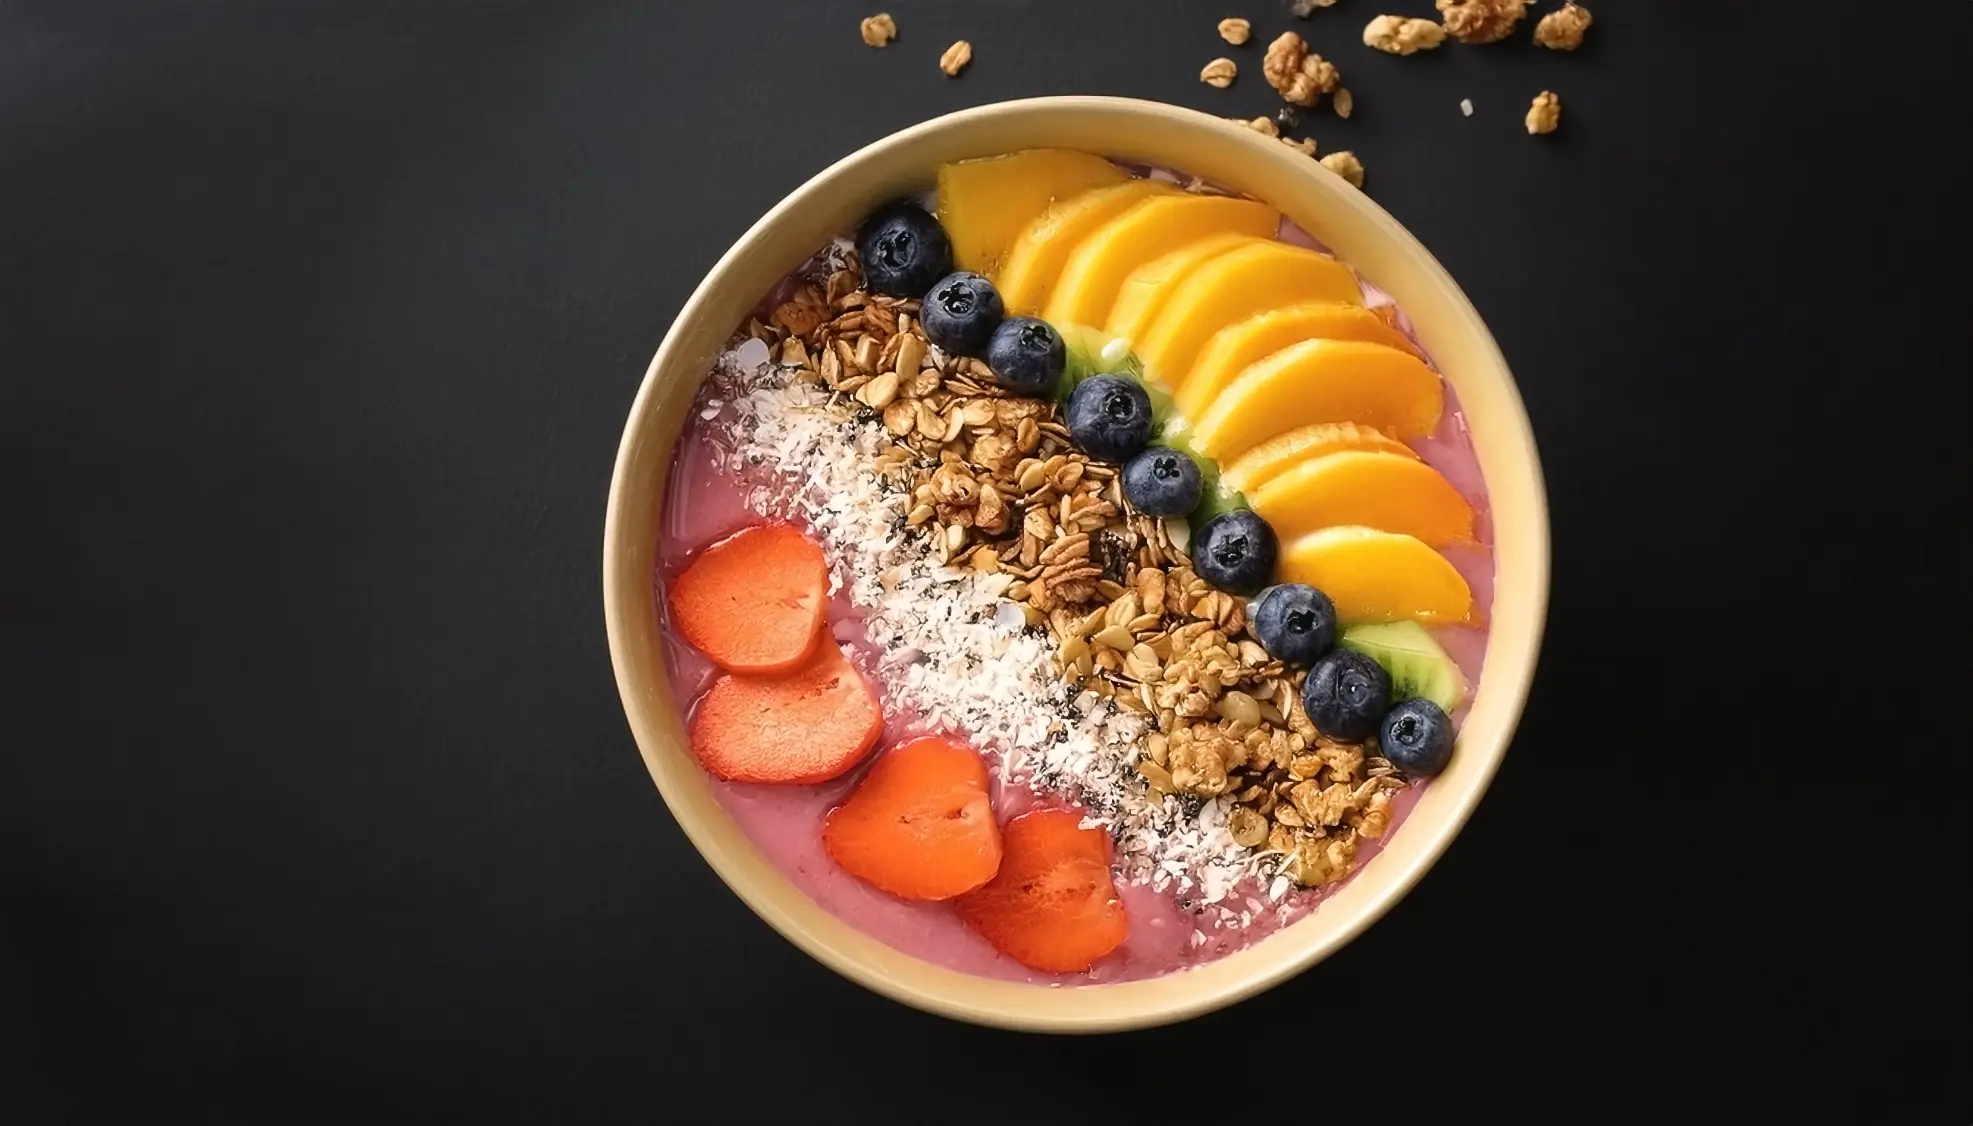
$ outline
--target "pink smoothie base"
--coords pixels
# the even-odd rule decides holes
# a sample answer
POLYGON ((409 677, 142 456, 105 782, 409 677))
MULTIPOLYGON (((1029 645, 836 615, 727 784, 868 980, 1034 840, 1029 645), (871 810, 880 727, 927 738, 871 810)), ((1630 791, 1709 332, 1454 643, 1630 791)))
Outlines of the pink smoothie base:
MULTIPOLYGON (((1198 917, 1179 893, 1118 884, 1131 927, 1124 945, 1083 974, 1055 975, 1036 972, 999 953, 963 924, 948 904, 903 902, 865 884, 835 866, 820 843, 823 821, 859 781, 867 764, 843 778, 819 786, 778 786, 734 783, 708 777, 716 799, 771 864, 832 915, 905 954, 954 970, 991 978, 1047 985, 1098 985, 1150 978, 1216 959, 1244 947, 1309 913, 1332 888, 1295 890, 1277 902, 1269 900, 1261 883, 1251 883, 1198 917), (1238 925, 1212 926, 1220 907, 1242 916, 1238 925), (1204 932, 1207 941, 1195 945, 1194 931, 1204 932)), ((655 577, 670 690, 687 717, 718 671, 676 635, 665 616, 664 584, 701 549, 764 518, 744 503, 757 482, 718 467, 705 437, 724 412, 696 410, 673 455, 655 577)), ((1492 535, 1484 485, 1463 414, 1449 386, 1444 416, 1436 433, 1411 445, 1467 498, 1478 514, 1478 547, 1446 549, 1445 555, 1470 583, 1481 622, 1490 614, 1493 582, 1492 535)), ((1434 634, 1474 686, 1479 683, 1487 636, 1483 627, 1435 627, 1434 634)), ((854 608, 840 594, 830 609, 834 636, 868 677, 875 666, 854 608)), ((994 785, 993 805, 1003 822, 1040 804, 1064 805, 1017 782, 994 785)), ((914 716, 888 716, 879 751, 923 732, 914 716)), ((1396 795, 1387 836, 1397 832, 1427 783, 1415 783, 1396 795)), ((1364 841, 1358 852, 1358 872, 1376 857, 1381 842, 1364 841)), ((1317 245, 1298 229, 1284 223, 1284 240, 1317 245)), ((1390 303, 1388 297, 1365 282, 1372 304, 1390 303)))

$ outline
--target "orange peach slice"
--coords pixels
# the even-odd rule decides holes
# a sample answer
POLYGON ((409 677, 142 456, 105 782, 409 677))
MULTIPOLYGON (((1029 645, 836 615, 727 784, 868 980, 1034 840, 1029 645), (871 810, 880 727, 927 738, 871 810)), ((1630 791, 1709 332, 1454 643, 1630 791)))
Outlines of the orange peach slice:
POLYGON ((1332 302, 1318 302, 1271 309, 1223 328, 1206 342, 1175 401, 1178 409, 1185 417, 1200 418, 1220 392, 1249 365, 1303 340, 1319 338, 1368 341, 1408 351, 1413 349, 1408 339, 1375 312, 1363 306, 1332 302))
POLYGON ((1327 527, 1354 525, 1413 536, 1432 547, 1472 542, 1475 513, 1458 491, 1438 472, 1415 457, 1381 452, 1345 451, 1307 460, 1277 476, 1249 497, 1250 504, 1284 541, 1327 527))
POLYGON ((1255 201, 1221 196, 1181 195, 1156 197, 1137 203, 1084 240, 1070 255, 1041 316, 1054 324, 1103 325, 1126 278, 1138 267, 1181 245, 1222 233, 1271 238, 1279 227, 1279 214, 1273 207, 1255 201))
POLYGON ((1286 348, 1245 369, 1194 424, 1195 449, 1226 464, 1263 442, 1292 429, 1318 423, 1351 421, 1403 438, 1427 436, 1437 427, 1443 408, 1443 389, 1439 376, 1415 356, 1387 346, 1359 341, 1311 340, 1286 348))
POLYGON ((1134 341, 1144 333, 1182 280, 1208 261, 1241 247, 1272 241, 1252 236, 1221 234, 1181 246, 1135 269, 1123 282, 1103 326, 1108 335, 1134 341))
POLYGON ((1046 303, 1067 259, 1078 245, 1109 220, 1152 195, 1178 195, 1181 189, 1161 181, 1140 179, 1091 190, 1053 204, 1027 224, 1008 251, 994 280, 1009 314, 1030 315, 1037 313, 1046 303))
POLYGON ((1341 526, 1310 533, 1284 544, 1278 568, 1283 581, 1305 583, 1325 592, 1335 606, 1339 620, 1346 624, 1411 620, 1426 624, 1462 624, 1473 618, 1473 598, 1468 584, 1448 560, 1415 537, 1358 526, 1341 526))
POLYGON ((1407 445, 1371 427, 1348 422, 1314 424, 1293 430, 1255 446, 1223 469, 1221 480, 1228 489, 1250 495, 1284 471, 1311 459, 1334 453, 1356 450, 1387 453, 1416 459, 1418 455, 1407 445))
POLYGON ((1054 203, 1094 189, 1122 183, 1130 178, 1127 172, 1102 157, 1070 150, 1038 149, 942 164, 938 173, 936 213, 951 241, 957 267, 986 275, 995 270, 1024 227, 1054 203))
POLYGON ((1133 338, 1137 354, 1175 391, 1183 390, 1198 353, 1213 335, 1230 324, 1284 305, 1326 301, 1362 305, 1365 298, 1351 269, 1338 260, 1305 247, 1270 241, 1242 247, 1209 260, 1181 280, 1141 338, 1133 338))

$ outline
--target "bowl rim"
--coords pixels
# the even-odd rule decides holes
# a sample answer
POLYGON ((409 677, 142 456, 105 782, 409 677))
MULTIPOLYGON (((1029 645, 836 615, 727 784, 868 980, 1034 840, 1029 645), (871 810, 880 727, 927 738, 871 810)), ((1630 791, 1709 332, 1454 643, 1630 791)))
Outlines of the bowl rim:
MULTIPOLYGON (((765 235, 840 180, 939 133, 975 123, 1049 114, 1101 113, 1151 117, 1184 129, 1216 128, 1250 132, 1244 124, 1168 104, 1132 98, 1078 95, 1025 98, 984 104, 939 115, 874 140, 819 170, 766 211, 717 259, 681 307, 645 370, 627 415, 609 486, 603 541, 604 617, 614 677, 635 742, 660 795, 693 846, 741 901, 791 943, 838 974, 880 995, 928 1013, 991 1027, 1054 1033, 1103 1033, 1175 1023, 1238 1003, 1303 972, 1352 942, 1408 894, 1449 848, 1491 785, 1525 707, 1546 626, 1552 558, 1545 480, 1526 406, 1497 343, 1464 292, 1421 242, 1373 201, 1348 187, 1339 188, 1338 200, 1412 263, 1423 281, 1450 302, 1447 314, 1501 381, 1500 426, 1513 431, 1511 459, 1531 476, 1526 555, 1528 645, 1510 659, 1489 649, 1482 690, 1512 691, 1497 708, 1499 734, 1475 774, 1458 790, 1453 804, 1428 825, 1404 822, 1411 853, 1402 870, 1391 870, 1339 925, 1330 926, 1295 955, 1245 974, 1240 980, 1154 1006, 1126 1006, 1117 1011, 1031 1010, 1018 1003, 980 1005, 881 973, 796 921, 711 838, 710 824, 668 783, 642 722, 647 684, 634 680, 623 616, 642 605, 622 569, 612 565, 623 549, 635 449, 655 410, 663 372, 684 346, 685 329, 702 319, 720 280, 765 241, 765 235)), ((1014 997, 1024 993, 1060 995, 1060 987, 1015 984, 1014 997)), ((1335 906, 1325 900, 1316 911, 1276 933, 1287 934, 1335 906)), ((1143 982, 1085 986, 1091 994, 1123 991, 1143 982)), ((985 979, 940 967, 941 971, 974 983, 985 979)), ((1486 488, 1492 497, 1497 485, 1489 474, 1486 488)), ((1349 882, 1363 883, 1363 870, 1349 882)))

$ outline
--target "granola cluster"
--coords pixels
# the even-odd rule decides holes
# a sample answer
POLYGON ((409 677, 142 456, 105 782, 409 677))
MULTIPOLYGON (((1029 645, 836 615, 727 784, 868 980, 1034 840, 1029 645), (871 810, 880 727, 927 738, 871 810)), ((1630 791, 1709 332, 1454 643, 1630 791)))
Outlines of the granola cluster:
POLYGON ((1268 46, 1263 61, 1263 72, 1269 84, 1290 104, 1307 107, 1316 105, 1322 95, 1333 91, 1340 85, 1340 76, 1336 67, 1311 51, 1306 41, 1296 31, 1283 32, 1268 46))
POLYGON ((1587 9, 1568 1, 1562 8, 1547 14, 1538 21, 1534 34, 1535 43, 1549 49, 1570 51, 1580 47, 1594 18, 1587 9))
POLYGON ((1486 44, 1499 41, 1509 36, 1526 14, 1528 0, 1435 0, 1446 32, 1463 43, 1486 44))
POLYGON ((1285 667, 1247 634, 1245 600, 1212 587, 1190 568, 1188 524, 1136 513, 1124 497, 1116 466, 1092 461, 1075 448, 1054 402, 1011 394, 997 386, 978 360, 944 356, 927 344, 917 318, 919 302, 865 293, 853 254, 823 280, 803 284, 749 333, 767 342, 778 362, 881 417, 893 443, 873 467, 910 491, 905 525, 921 531, 939 562, 1013 576, 1005 594, 1030 626, 1053 640, 1055 665, 1065 681, 1145 717, 1150 730, 1138 748, 1137 772, 1153 793, 1232 802, 1229 826, 1237 843, 1263 853, 1274 873, 1311 887, 1334 882, 1351 872, 1360 840, 1378 838, 1388 828, 1390 795, 1405 783, 1387 761, 1319 736, 1299 702, 1305 673, 1285 667))

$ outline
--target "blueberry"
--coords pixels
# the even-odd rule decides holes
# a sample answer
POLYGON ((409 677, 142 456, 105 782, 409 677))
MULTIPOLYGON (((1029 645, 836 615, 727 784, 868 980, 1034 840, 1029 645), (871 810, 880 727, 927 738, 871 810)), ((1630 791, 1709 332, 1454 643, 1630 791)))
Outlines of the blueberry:
POLYGON ((1261 589, 1271 577, 1275 566, 1278 546, 1274 531, 1260 516, 1248 509, 1235 509, 1214 517, 1192 538, 1191 553, 1194 571, 1213 585, 1236 594, 1249 595, 1261 589))
POLYGON ((1186 516, 1198 506, 1202 496, 1203 480, 1199 465, 1182 451, 1154 446, 1143 451, 1129 461, 1123 470, 1122 487, 1126 499, 1141 512, 1155 516, 1186 516))
POLYGON ((917 204, 899 200, 875 210, 858 229, 854 240, 863 269, 866 289, 882 294, 900 297, 921 297, 941 278, 952 271, 953 259, 949 238, 937 220, 917 204))
POLYGON ((949 274, 933 286, 922 301, 921 320, 927 339, 949 354, 979 358, 987 354, 989 340, 1004 318, 1004 304, 997 291, 987 279, 977 274, 963 271, 949 274))
POLYGON ((1067 406, 1066 417, 1071 439, 1090 457, 1104 461, 1122 463, 1140 451, 1148 444, 1152 429, 1152 406, 1146 390, 1135 380, 1117 375, 1096 375, 1082 381, 1071 394, 1067 406))
POLYGON ((1379 733, 1379 749, 1383 756, 1405 773, 1417 777, 1437 774, 1445 768, 1452 754, 1454 742, 1451 719, 1437 704, 1424 698, 1411 698, 1398 703, 1384 716, 1379 733))
POLYGON ((1329 651, 1335 641, 1337 620, 1332 601, 1319 590, 1304 584, 1284 584, 1267 589, 1258 600, 1251 622, 1252 632, 1271 657, 1295 665, 1309 665, 1329 651))
POLYGON ((1369 657, 1350 649, 1338 648, 1316 661, 1309 671, 1302 693, 1303 708, 1321 735, 1343 742, 1360 743, 1376 732, 1389 704, 1391 681, 1384 669, 1369 657))
MULTIPOLYGON (((1013 317, 1000 322, 992 331, 985 348, 987 364, 999 385, 1018 394, 1046 397, 1052 395, 1066 367, 1066 346, 1060 334, 1048 323, 1032 317, 1013 317)), ((1000 300, 996 294, 993 307, 1000 309, 1000 300)))

